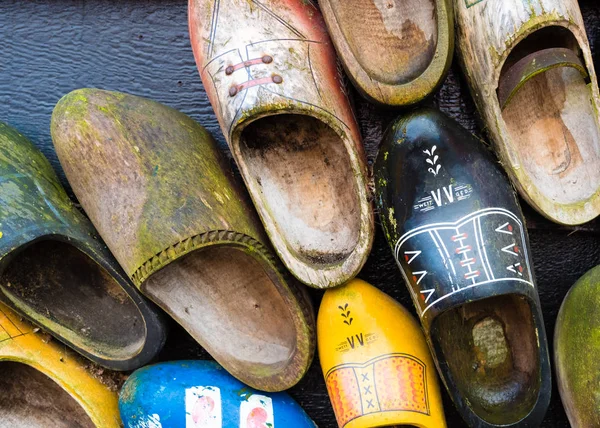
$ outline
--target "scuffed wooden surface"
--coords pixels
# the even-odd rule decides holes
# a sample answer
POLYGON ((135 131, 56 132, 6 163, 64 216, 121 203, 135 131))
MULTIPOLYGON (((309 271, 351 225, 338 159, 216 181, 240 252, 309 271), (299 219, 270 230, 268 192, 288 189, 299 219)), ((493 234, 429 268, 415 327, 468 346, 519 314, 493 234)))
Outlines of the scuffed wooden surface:
MULTIPOLYGON (((65 182, 52 146, 49 130, 51 110, 62 95, 79 87, 97 87, 145 96, 180 110, 202 123, 215 136, 222 148, 226 145, 199 78, 189 42, 185 0, 129 0, 115 1, 35 0, 29 1, 3 0, 0 4, 0 118, 18 129, 42 149, 65 182)), ((589 269, 600 263, 599 220, 577 228, 564 228, 550 223, 524 206, 527 215, 533 257, 549 340, 552 341, 554 323, 562 299, 572 284, 589 269)), ((412 310, 409 296, 378 224, 374 249, 365 267, 359 276, 384 290, 412 310)), ((427 103, 436 105, 478 136, 483 136, 473 102, 455 63, 441 90, 427 103)), ((316 358, 309 373, 291 392, 321 428, 335 428, 335 422, 318 362, 316 358)), ((374 160, 383 128, 401 111, 380 109, 365 102, 351 90, 370 165, 374 160)), ((183 331, 174 324, 161 360, 209 357, 206 353, 183 331)), ((600 5, 594 0, 581 0, 581 5, 593 53, 600 38, 600 5)), ((552 401, 543 427, 567 427, 568 423, 555 386, 552 401)), ((444 392, 447 421, 450 428, 465 426, 444 392)), ((315 290, 312 294, 317 307, 322 293, 315 290)), ((600 56, 595 54, 597 68, 600 56)))

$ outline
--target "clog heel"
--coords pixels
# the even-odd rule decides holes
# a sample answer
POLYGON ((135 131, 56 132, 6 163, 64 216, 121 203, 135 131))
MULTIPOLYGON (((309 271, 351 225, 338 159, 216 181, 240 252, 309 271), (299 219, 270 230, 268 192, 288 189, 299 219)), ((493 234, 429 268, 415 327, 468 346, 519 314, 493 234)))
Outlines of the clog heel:
POLYGON ((57 428, 84 427, 117 428, 121 426, 118 407, 117 393, 112 391, 86 369, 82 358, 44 336, 40 330, 27 322, 5 305, 0 302, 0 426, 15 428, 40 428, 53 427, 57 428))

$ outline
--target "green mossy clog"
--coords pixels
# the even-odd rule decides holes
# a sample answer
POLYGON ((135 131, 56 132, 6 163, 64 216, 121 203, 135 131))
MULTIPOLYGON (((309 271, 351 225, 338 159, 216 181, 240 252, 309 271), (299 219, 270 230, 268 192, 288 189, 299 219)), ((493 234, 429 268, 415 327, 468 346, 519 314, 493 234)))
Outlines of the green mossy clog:
POLYGON ((184 114, 155 102, 135 96, 93 89, 81 89, 68 94, 57 104, 52 117, 52 135, 59 158, 76 195, 104 239, 136 286, 171 315, 234 376, 256 389, 278 391, 292 387, 304 375, 312 359, 315 343, 314 314, 306 294, 287 272, 269 247, 257 216, 220 153, 214 140, 204 128, 184 114))
POLYGON ((554 341, 554 357, 558 387, 564 407, 572 427, 600 427, 600 367, 598 363, 598 356, 600 352, 600 265, 589 271, 575 283, 566 296, 561 306, 556 323, 554 341))
POLYGON ((132 370, 148 363, 162 348, 166 335, 162 321, 156 309, 143 299, 124 275, 88 220, 76 209, 61 186, 49 162, 33 144, 11 127, 0 122, 0 299, 26 317, 93 361, 115 370, 132 370))

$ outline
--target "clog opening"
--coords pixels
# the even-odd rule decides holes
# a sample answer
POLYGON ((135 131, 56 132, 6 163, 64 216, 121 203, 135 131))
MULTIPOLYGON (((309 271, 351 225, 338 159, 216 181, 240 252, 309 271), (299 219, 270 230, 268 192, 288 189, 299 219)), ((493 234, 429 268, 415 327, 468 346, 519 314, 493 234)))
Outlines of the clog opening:
MULTIPOLYGON (((563 66, 541 72, 528 80, 518 89, 502 111, 502 115, 510 137, 510 149, 518 154, 520 163, 531 183, 537 191, 557 204, 575 204, 585 202, 594 195, 600 182, 600 134, 598 126, 598 114, 594 105, 592 84, 576 68, 563 66)), ((516 45, 506 60, 501 73, 500 82, 516 63, 531 54, 545 49, 562 48, 571 50, 585 63, 578 43, 573 33, 563 27, 553 26, 538 30, 516 45)), ((523 186, 529 187, 530 183, 524 181, 523 186)))
POLYGON ((73 246, 65 242, 47 239, 34 242, 5 259, 0 277, 0 289, 11 302, 15 306, 49 331, 57 334, 90 354, 109 360, 115 359, 122 360, 131 358, 138 354, 145 342, 146 330, 143 318, 137 307, 121 286, 107 271, 88 256, 73 246))
POLYGON ((334 265, 344 261, 352 252, 358 243, 361 213, 356 180, 347 149, 336 132, 326 124, 312 117, 292 114, 282 114, 267 117, 254 121, 243 130, 240 148, 246 163, 249 175, 248 180, 253 180, 256 185, 249 186, 256 204, 264 205, 267 218, 263 217, 268 230, 272 224, 286 244, 291 253, 303 262, 321 266, 334 265))
POLYGON ((435 55, 438 39, 438 22, 436 0, 381 0, 377 1, 351 0, 330 0, 331 8, 354 57, 367 74, 373 79, 386 84, 405 84, 420 76, 431 63, 435 55))
POLYGON ((27 365, 14 362, 0 362, 0 426, 15 428, 70 428, 75 427, 94 428, 95 424, 90 419, 83 408, 66 392, 56 383, 44 374, 27 365))
POLYGON ((287 370, 296 349, 297 332, 289 307, 278 289, 257 259, 240 249, 224 246, 215 246, 193 252, 171 263, 151 276, 142 286, 147 294, 172 316, 219 362, 231 373, 238 377, 268 378, 267 373, 278 375, 287 370))
POLYGON ((530 302, 520 295, 509 295, 490 298, 466 304, 443 313, 435 319, 431 330, 431 334, 438 361, 445 361, 448 369, 448 383, 451 390, 456 389, 465 402, 478 417, 491 424, 506 425, 517 423, 529 414, 537 402, 540 386, 540 351, 530 302))

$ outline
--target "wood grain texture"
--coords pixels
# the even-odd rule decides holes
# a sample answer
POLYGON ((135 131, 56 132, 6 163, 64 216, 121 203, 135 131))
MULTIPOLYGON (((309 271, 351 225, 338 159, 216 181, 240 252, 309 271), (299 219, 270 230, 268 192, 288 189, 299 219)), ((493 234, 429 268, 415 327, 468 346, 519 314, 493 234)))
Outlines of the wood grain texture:
MULTIPOLYGON (((200 81, 189 42, 187 22, 187 4, 185 0, 77 1, 73 0, 31 1, 4 0, 0 4, 0 51, 4 55, 0 65, 0 118, 18 129, 42 149, 56 169, 61 170, 51 144, 49 128, 52 109, 62 95, 76 88, 93 86, 145 96, 180 110, 197 120, 211 131, 223 148, 225 142, 200 81)), ((600 262, 600 222, 596 221, 576 228, 568 228, 550 223, 523 204, 528 222, 533 259, 548 337, 552 337, 560 303, 568 290, 580 276, 600 262)), ((378 224, 373 251, 359 276, 397 299, 414 313, 408 291, 378 224)), ((483 135, 473 102, 455 61, 443 87, 428 103, 437 106, 479 137, 483 135)), ((328 397, 319 363, 316 357, 308 374, 290 393, 321 428, 336 428, 335 419, 328 397)), ((369 163, 375 159, 383 128, 402 111, 380 109, 366 102, 351 89, 369 163)), ((160 360, 210 357, 188 334, 173 323, 171 334, 160 360)), ((600 5, 594 0, 581 0, 580 2, 597 68, 600 58, 596 48, 600 39, 600 5)), ((557 390, 554 388, 551 406, 542 426, 546 428, 569 427, 557 390)), ((443 391, 448 426, 464 427, 447 394, 443 391)), ((321 291, 314 291, 312 295, 317 308, 322 295, 321 291)))

